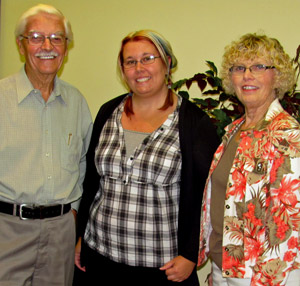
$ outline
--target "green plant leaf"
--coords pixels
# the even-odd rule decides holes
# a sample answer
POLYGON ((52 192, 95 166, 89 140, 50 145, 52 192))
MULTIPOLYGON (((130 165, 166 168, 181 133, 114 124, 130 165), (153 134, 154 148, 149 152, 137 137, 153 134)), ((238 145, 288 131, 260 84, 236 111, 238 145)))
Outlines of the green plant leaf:
POLYGON ((212 98, 206 98, 208 99, 204 99, 209 102, 209 105, 213 108, 217 107, 218 105, 219 107, 219 101, 212 98))
POLYGON ((209 67, 214 73, 215 76, 216 74, 217 76, 218 72, 217 68, 214 63, 210 61, 206 61, 206 62, 209 67))
POLYGON ((222 87, 222 80, 218 77, 214 77, 215 82, 217 87, 222 87))
POLYGON ((222 85, 221 80, 217 77, 208 77, 207 80, 210 85, 214 88, 219 87, 222 85))
POLYGON ((187 80, 188 79, 181 79, 183 80, 178 80, 178 81, 172 84, 172 89, 176 90, 180 89, 184 84, 185 86, 185 84, 187 80))
POLYGON ((204 107, 207 107, 208 106, 208 102, 207 102, 203 99, 197 98, 193 98, 192 100, 195 104, 200 105, 204 107))
POLYGON ((189 99, 189 93, 186 91, 179 91, 178 94, 184 98, 189 99))
POLYGON ((212 111, 212 113, 218 120, 222 122, 223 121, 227 121, 228 119, 228 117, 224 111, 220 109, 214 109, 216 110, 212 111))
POLYGON ((207 70, 209 71, 206 71, 207 76, 212 77, 216 76, 215 75, 213 71, 211 70, 207 70))
POLYGON ((223 102, 229 99, 230 97, 230 96, 223 92, 222 92, 219 97, 219 101, 222 102, 223 102))

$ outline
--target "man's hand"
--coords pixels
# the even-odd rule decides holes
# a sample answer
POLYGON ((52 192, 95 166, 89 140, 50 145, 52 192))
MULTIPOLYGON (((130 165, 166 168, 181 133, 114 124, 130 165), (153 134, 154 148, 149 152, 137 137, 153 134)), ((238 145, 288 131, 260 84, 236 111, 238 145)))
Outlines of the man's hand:
POLYGON ((77 221, 77 211, 75 209, 71 209, 72 212, 74 216, 75 222, 77 221))

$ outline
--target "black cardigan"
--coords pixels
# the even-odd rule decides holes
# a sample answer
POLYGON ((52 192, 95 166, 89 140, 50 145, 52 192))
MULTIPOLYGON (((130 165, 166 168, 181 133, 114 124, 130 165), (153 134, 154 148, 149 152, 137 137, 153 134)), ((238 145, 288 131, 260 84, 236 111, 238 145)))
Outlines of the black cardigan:
MULTIPOLYGON (((196 263, 198 258, 200 219, 200 214, 203 191, 213 155, 219 143, 215 128, 212 123, 208 115, 194 104, 183 98, 179 113, 179 131, 180 147, 182 155, 182 164, 180 190, 178 233, 178 254, 196 263)), ((78 235, 83 238, 89 215, 89 209, 99 188, 100 178, 94 163, 95 151, 98 144, 100 134, 105 123, 108 118, 127 94, 124 94, 104 104, 100 109, 96 117, 90 144, 87 154, 87 166, 85 179, 83 185, 83 194, 78 214, 78 235)))

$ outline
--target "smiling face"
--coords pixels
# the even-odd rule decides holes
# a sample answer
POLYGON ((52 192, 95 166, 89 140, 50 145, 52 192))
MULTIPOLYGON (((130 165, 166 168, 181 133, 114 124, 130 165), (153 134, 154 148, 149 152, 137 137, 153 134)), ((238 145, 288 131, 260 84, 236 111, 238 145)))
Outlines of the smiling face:
MULTIPOLYGON (((124 77, 129 87, 135 96, 153 96, 161 94, 167 94, 167 87, 165 82, 165 78, 167 71, 167 69, 161 58, 156 58, 154 62, 148 65, 144 65, 139 62, 137 62, 136 66, 129 69, 123 68, 124 77)), ((144 40, 137 41, 132 41, 125 44, 123 50, 123 57, 124 61, 133 60, 139 61, 146 56, 153 55, 156 57, 160 57, 159 53, 155 47, 150 41, 144 40)))
MULTIPOLYGON (((261 109, 266 110, 272 102, 276 97, 275 88, 274 89, 275 79, 275 69, 268 69, 259 74, 253 74, 248 68, 244 73, 240 74, 232 74, 231 79, 233 87, 238 98, 245 107, 247 111, 247 109, 261 109)), ((260 64, 269 65, 269 63, 262 59, 258 59, 252 60, 242 60, 235 63, 236 66, 242 66, 249 67, 253 65, 260 64)))
MULTIPOLYGON (((54 78, 60 68, 67 53, 67 43, 59 46, 53 46, 47 37, 42 45, 30 45, 27 39, 23 38, 24 39, 17 39, 17 43, 21 54, 24 55, 26 62, 25 69, 29 79, 38 79, 42 77, 47 77, 54 78)), ((65 35, 65 31, 63 21, 58 16, 45 13, 41 13, 36 15, 29 17, 27 25, 23 35, 27 36, 35 32, 41 33, 47 36, 58 33, 59 34, 65 35)))

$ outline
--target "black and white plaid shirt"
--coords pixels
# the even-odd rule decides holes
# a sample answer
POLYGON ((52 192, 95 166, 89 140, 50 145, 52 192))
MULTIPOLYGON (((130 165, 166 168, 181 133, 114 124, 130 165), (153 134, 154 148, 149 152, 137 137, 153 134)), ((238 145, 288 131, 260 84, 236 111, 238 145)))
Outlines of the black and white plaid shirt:
POLYGON ((143 142, 137 146, 133 154, 126 159, 126 152, 124 138, 124 131, 120 123, 123 110, 124 100, 108 119, 101 133, 98 146, 95 153, 95 161, 98 172, 101 177, 99 190, 92 205, 90 217, 84 238, 89 247, 112 260, 134 266, 153 267, 160 267, 164 264, 178 255, 178 247, 177 238, 180 183, 181 157, 178 126, 179 122, 179 108, 182 100, 179 96, 177 108, 158 129, 145 138, 143 142))

